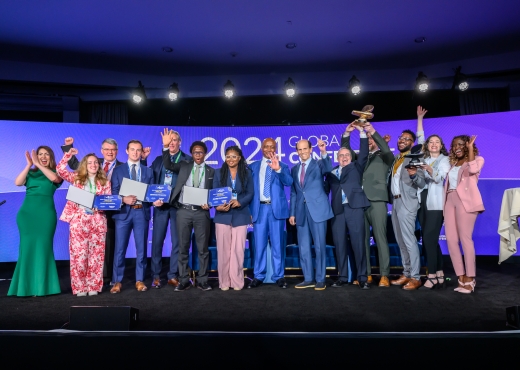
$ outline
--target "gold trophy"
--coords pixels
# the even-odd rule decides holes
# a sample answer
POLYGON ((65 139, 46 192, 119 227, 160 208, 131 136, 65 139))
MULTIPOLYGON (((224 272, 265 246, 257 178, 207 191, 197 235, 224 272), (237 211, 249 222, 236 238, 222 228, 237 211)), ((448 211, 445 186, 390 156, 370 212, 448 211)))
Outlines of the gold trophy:
POLYGON ((352 114, 359 117, 359 118, 354 121, 353 124, 359 126, 363 126, 367 123, 367 119, 371 119, 375 116, 372 112, 375 106, 371 105, 367 105, 363 107, 362 111, 352 110, 352 114))

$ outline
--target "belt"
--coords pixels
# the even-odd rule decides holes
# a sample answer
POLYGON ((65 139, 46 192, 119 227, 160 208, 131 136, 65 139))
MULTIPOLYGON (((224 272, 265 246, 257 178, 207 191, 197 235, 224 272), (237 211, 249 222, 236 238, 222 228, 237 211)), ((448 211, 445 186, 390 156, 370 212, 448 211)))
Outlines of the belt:
POLYGON ((448 188, 447 193, 455 192, 457 190, 455 189, 449 189, 448 188))
POLYGON ((199 206, 189 205, 180 204, 180 208, 186 209, 189 210, 200 210, 203 208, 199 206))
POLYGON ((401 198, 401 195, 395 195, 394 194, 393 199, 397 199, 401 198))
POLYGON ((143 205, 142 204, 139 204, 135 205, 131 205, 130 208, 135 209, 139 209, 143 208, 143 205))
POLYGON ((271 200, 267 200, 269 201, 260 201, 260 204, 271 204, 271 200))

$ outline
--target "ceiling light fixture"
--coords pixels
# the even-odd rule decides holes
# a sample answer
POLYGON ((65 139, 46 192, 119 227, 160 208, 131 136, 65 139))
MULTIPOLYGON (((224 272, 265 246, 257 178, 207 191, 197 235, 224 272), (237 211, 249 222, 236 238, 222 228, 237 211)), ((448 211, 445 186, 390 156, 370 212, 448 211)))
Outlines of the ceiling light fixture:
POLYGON ((235 94, 235 88, 234 86, 230 80, 227 80, 227 81, 223 88, 225 98, 231 99, 235 94))
POLYGON ((420 92, 426 92, 429 88, 429 81, 426 75, 421 71, 422 72, 419 72, 417 79, 416 77, 416 81, 415 88, 420 92))
POLYGON ((349 91, 354 95, 358 95, 361 91, 361 87, 360 82, 354 74, 351 79, 349 81, 349 91))
POLYGON ((288 80, 285 81, 284 85, 284 89, 287 96, 287 97, 291 98, 295 96, 296 88, 294 81, 289 76, 288 80))
POLYGON ((457 89, 460 91, 465 91, 469 88, 469 84, 467 76, 461 72, 461 66, 458 67, 454 69, 455 73, 455 74, 452 86, 452 90, 457 89))
POLYGON ((137 104, 139 104, 144 101, 147 97, 146 98, 146 93, 144 87, 141 82, 142 81, 138 81, 138 87, 134 89, 132 97, 132 101, 137 104))
POLYGON ((168 97, 171 102, 172 100, 172 102, 177 100, 179 95, 179 91, 178 84, 174 82, 173 84, 169 86, 168 93, 168 97))

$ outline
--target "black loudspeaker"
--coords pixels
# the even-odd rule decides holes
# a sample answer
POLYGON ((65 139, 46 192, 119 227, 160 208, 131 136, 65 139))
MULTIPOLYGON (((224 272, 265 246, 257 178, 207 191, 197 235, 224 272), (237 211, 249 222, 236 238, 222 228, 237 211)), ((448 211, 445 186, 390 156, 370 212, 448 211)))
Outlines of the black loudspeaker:
POLYGON ((127 331, 136 328, 139 320, 139 310, 129 306, 72 306, 70 309, 70 316, 68 329, 82 331, 127 331))
POLYGON ((516 329, 520 329, 520 306, 512 306, 506 308, 506 326, 508 326, 516 329))

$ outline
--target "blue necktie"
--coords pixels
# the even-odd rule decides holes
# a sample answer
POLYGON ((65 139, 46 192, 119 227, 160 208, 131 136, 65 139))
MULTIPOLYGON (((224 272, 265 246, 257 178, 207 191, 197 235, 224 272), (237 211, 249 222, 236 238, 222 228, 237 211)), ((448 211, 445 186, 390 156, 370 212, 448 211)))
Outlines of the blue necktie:
MULTIPOLYGON (((346 198, 346 196, 344 192, 343 191, 342 189, 341 193, 342 191, 342 203, 344 203, 346 198)), ((339 167, 336 171, 336 175, 339 180, 341 176, 341 175, 339 171, 339 167)))
POLYGON ((131 179, 133 180, 137 180, 136 165, 134 164, 132 164, 131 175, 131 179))
MULTIPOLYGON (((270 166, 267 166, 266 170, 265 175, 264 183, 263 194, 266 199, 270 199, 271 197, 270 190, 270 186, 271 180, 272 170, 270 166)), ((267 161, 267 163, 271 163, 271 161, 267 161)))
MULTIPOLYGON (((171 163, 174 163, 174 157, 175 157, 174 155, 170 155, 170 159, 171 163)), ((166 171, 164 171, 168 174, 170 174, 173 172, 171 171, 166 169, 166 171)))

